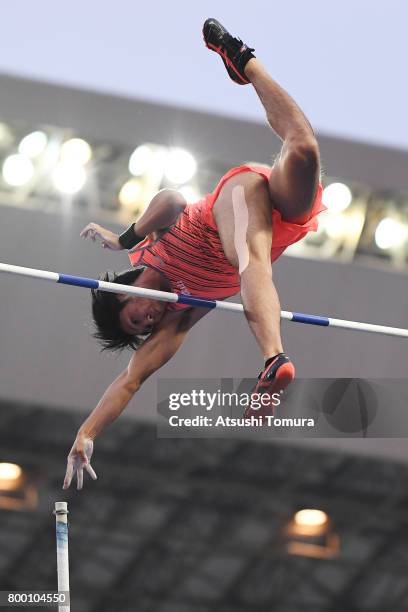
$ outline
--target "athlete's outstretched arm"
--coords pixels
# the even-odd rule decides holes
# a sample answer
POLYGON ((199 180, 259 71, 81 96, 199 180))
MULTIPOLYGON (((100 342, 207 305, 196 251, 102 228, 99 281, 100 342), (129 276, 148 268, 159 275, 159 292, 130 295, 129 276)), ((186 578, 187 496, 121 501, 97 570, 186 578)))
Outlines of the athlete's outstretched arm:
POLYGON ((73 445, 67 459, 67 468, 63 488, 68 488, 75 473, 77 477, 77 488, 81 490, 83 482, 83 468, 96 480, 96 475, 90 464, 93 448, 93 441, 109 424, 119 417, 129 402, 147 378, 165 364, 177 351, 185 339, 189 330, 209 311, 201 308, 194 308, 181 312, 170 312, 165 315, 155 331, 133 355, 127 367, 108 388, 96 407, 80 427, 73 445))
MULTIPOLYGON (((143 214, 133 226, 134 233, 138 236, 143 237, 153 233, 153 238, 158 238, 155 234, 166 230, 175 223, 179 215, 184 209, 186 205, 186 200, 178 191, 171 189, 163 189, 156 194, 151 201, 143 214)), ((93 241, 100 240, 103 248, 107 248, 111 250, 123 250, 123 246, 119 243, 119 235, 103 227, 96 223, 91 222, 82 230, 80 236, 84 238, 91 238, 93 241)))

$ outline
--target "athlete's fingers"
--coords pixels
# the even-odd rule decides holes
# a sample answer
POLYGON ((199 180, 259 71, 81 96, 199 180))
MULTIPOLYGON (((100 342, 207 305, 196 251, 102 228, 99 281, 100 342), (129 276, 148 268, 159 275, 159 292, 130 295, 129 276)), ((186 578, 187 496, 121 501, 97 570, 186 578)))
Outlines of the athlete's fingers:
POLYGON ((69 458, 67 464, 67 468, 65 476, 63 485, 63 489, 68 489, 71 483, 74 471, 74 463, 73 459, 69 458))
POLYGON ((76 473, 77 475, 77 490, 82 490, 83 486, 83 468, 82 466, 78 468, 76 473))
POLYGON ((88 229, 87 231, 80 235, 84 238, 89 238, 93 235, 95 230, 91 229, 88 229))
POLYGON ((80 448, 82 449, 78 450, 79 461, 82 466, 83 466, 89 463, 87 452, 86 453, 86 448, 80 448))
POLYGON ((85 455, 85 459, 86 463, 89 463, 92 455, 93 453, 93 442, 91 439, 87 439, 86 444, 85 442, 85 447, 84 451, 85 455))
POLYGON ((86 237, 87 233, 96 226, 95 225, 94 223, 90 223, 84 227, 80 234, 81 237, 86 237))
POLYGON ((63 488, 64 490, 69 488, 71 484, 73 475, 73 469, 66 473, 63 484, 63 488))
POLYGON ((86 470, 93 480, 95 480, 97 479, 97 475, 94 470, 90 464, 85 465, 85 467, 86 470))
POLYGON ((82 231, 81 230, 80 237, 86 238, 91 237, 97 233, 101 232, 103 228, 97 224, 95 223, 89 223, 82 231))

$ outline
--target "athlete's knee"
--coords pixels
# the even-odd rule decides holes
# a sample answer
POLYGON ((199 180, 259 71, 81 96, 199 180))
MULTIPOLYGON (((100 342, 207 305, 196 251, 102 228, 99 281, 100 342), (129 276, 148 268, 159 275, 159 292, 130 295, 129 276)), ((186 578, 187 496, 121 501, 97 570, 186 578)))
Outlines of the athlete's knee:
POLYGON ((293 134, 285 142, 280 163, 280 176, 275 177, 272 171, 270 185, 271 195, 277 209, 281 214, 284 220, 298 223, 302 223, 308 219, 312 208, 320 175, 320 159, 319 148, 316 140, 311 132, 307 133, 298 132, 293 134))
POLYGON ((312 133, 294 132, 285 142, 285 156, 290 159, 290 163, 297 166, 303 170, 314 174, 318 171, 320 163, 320 153, 318 143, 316 139, 312 133))
POLYGON ((248 264, 246 269, 252 273, 260 277, 265 274, 270 276, 272 269, 270 253, 270 247, 269 250, 260 249, 252 250, 249 249, 248 254, 248 264))

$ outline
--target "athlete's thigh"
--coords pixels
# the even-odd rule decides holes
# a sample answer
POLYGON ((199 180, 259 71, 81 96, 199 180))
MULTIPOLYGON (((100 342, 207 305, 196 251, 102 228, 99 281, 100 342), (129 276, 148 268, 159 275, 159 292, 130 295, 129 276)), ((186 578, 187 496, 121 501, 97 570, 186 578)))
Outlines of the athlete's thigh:
POLYGON ((310 144, 310 150, 306 149, 303 154, 284 144, 280 155, 273 165, 269 181, 270 194, 275 206, 285 221, 301 224, 305 223, 310 217, 313 207, 320 179, 320 162, 318 145, 310 144))
POLYGON ((272 204, 267 183, 262 176, 253 172, 244 172, 230 178, 223 186, 213 208, 213 213, 225 255, 232 265, 239 268, 240 264, 239 258, 246 246, 248 253, 269 261, 272 241, 272 204))

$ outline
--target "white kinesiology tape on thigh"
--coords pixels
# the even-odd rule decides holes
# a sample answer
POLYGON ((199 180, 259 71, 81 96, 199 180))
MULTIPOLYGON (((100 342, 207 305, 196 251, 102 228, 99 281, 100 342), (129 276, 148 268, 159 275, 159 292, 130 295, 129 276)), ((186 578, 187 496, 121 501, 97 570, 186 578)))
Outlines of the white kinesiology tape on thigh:
POLYGON ((232 191, 232 196, 234 219, 234 244, 238 258, 239 266, 239 274, 243 274, 249 263, 249 251, 246 239, 249 216, 248 208, 245 197, 245 193, 243 185, 236 185, 232 191))

